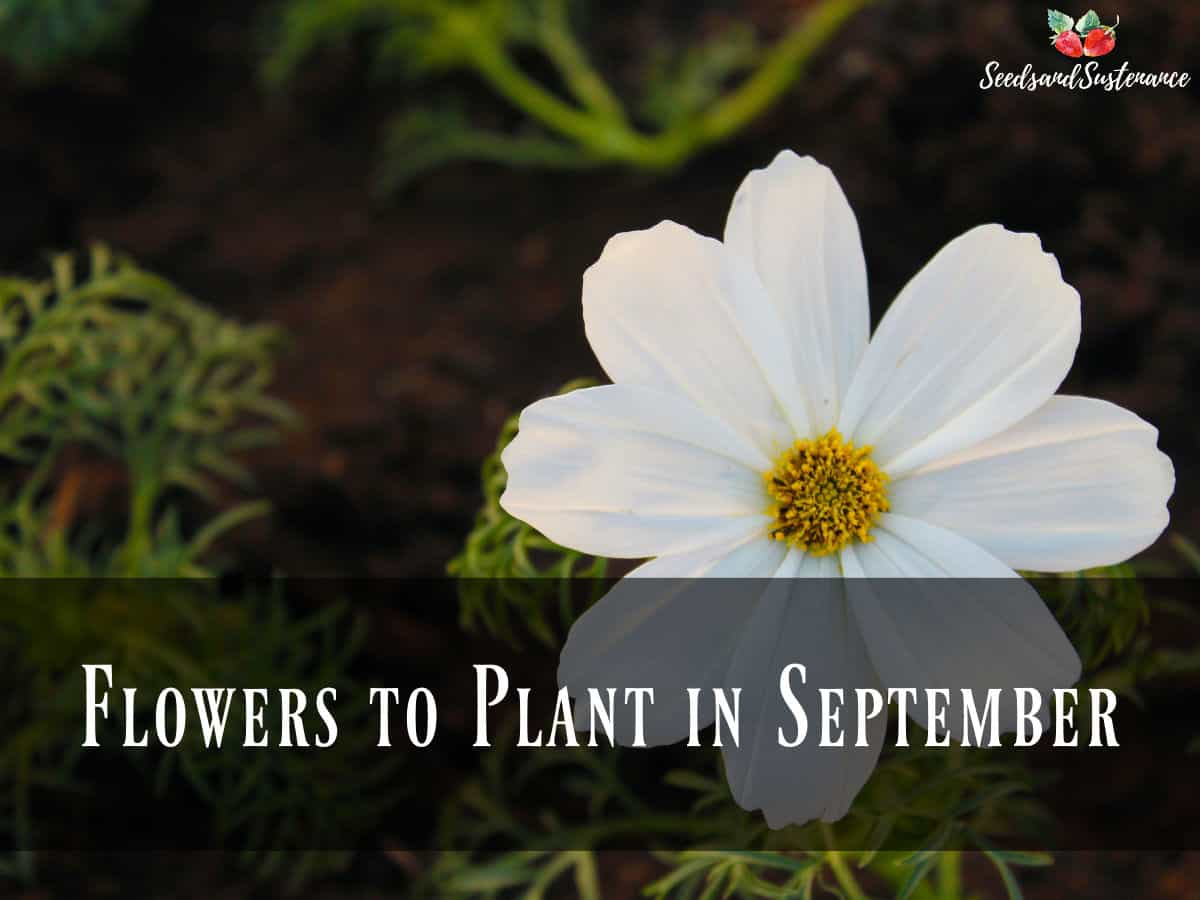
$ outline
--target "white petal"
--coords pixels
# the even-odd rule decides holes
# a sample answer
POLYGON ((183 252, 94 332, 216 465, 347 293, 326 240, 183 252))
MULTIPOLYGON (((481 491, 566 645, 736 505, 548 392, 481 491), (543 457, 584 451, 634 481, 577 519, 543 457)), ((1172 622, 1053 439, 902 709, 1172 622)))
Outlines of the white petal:
MULTIPOLYGON (((753 580, 773 576, 786 556, 786 547, 764 538, 754 538, 736 546, 661 558, 644 564, 617 584, 573 625, 560 657, 558 680, 577 700, 596 687, 604 697, 608 688, 618 689, 614 730, 619 744, 632 745, 634 737, 633 709, 620 704, 626 688, 655 688, 655 704, 647 706, 643 732, 648 746, 668 744, 688 737, 687 688, 701 688, 703 697, 711 698, 711 687, 721 686, 734 646, 764 586, 753 580)), ((587 705, 576 703, 576 722, 586 731, 587 705)), ((701 707, 701 728, 712 721, 711 699, 701 707)))
POLYGON ((727 775, 734 799, 745 809, 762 809, 769 827, 778 828, 817 819, 834 822, 844 816, 876 764, 886 732, 886 710, 868 722, 867 747, 856 747, 858 709, 855 688, 879 688, 879 680, 870 663, 861 634, 849 610, 835 557, 804 557, 795 549, 789 553, 790 566, 800 578, 774 581, 757 605, 734 654, 725 682, 726 689, 741 688, 740 744, 723 748, 727 775), (796 723, 780 692, 780 672, 792 662, 806 666, 807 680, 803 685, 795 672, 790 683, 806 714, 809 734, 797 748, 781 746, 779 728, 789 741, 796 737, 796 723), (818 688, 842 688, 845 700, 839 717, 845 743, 842 748, 820 747, 821 713, 818 688))
POLYGON ((879 678, 888 688, 917 688, 919 697, 910 712, 915 722, 926 723, 925 689, 939 688, 951 691, 947 722, 952 737, 961 739, 963 714, 961 689, 973 690, 977 708, 982 709, 989 688, 1001 688, 1000 725, 1003 731, 1015 730, 1016 714, 1013 689, 1020 686, 1045 692, 1075 684, 1081 672, 1080 659, 1058 623, 1032 586, 995 558, 963 538, 935 526, 893 515, 883 516, 872 543, 851 545, 841 552, 851 606, 879 678))
MULTIPOLYGON (((866 544, 852 544, 843 549, 870 554, 881 553, 889 559, 903 578, 919 578, 1019 579, 1017 573, 983 549, 958 535, 929 523, 894 513, 884 513, 872 532, 873 542, 866 544)), ((894 577, 885 573, 868 571, 866 577, 894 577)))
POLYGON ((783 150, 767 168, 750 172, 736 193, 725 227, 725 244, 752 261, 774 305, 793 353, 799 382, 807 400, 808 417, 817 434, 824 434, 837 423, 841 400, 866 347, 870 325, 866 269, 858 226, 853 212, 832 172, 812 159, 783 150))
POLYGON ((1011 567, 1046 572, 1069 571, 1124 561, 1152 543, 1168 524, 1166 504, 1175 486, 1172 462, 1157 449, 1157 430, 1133 414, 1113 404, 1088 398, 1056 396, 1027 418, 999 435, 920 470, 888 488, 893 511, 947 528, 984 548, 1011 567))
POLYGON ((611 384, 546 399, 529 406, 521 415, 518 434, 501 456, 509 478, 501 506, 558 543, 587 553, 615 557, 647 557, 681 552, 721 542, 731 543, 753 532, 766 532, 768 500, 760 474, 770 466, 763 453, 720 421, 684 399, 637 387, 611 384))
POLYGON ((772 457, 807 427, 790 354, 778 316, 751 264, 718 242, 669 221, 648 230, 617 235, 608 242, 600 259, 585 272, 583 288, 583 309, 587 337, 604 370, 618 384, 646 386, 679 395, 715 413, 754 439, 772 457))
POLYGON ((742 536, 736 542, 713 545, 682 553, 659 557, 641 564, 624 576, 631 579, 750 579, 771 577, 783 563, 787 550, 786 546, 757 532, 748 536, 742 536))
POLYGON ((1036 410, 1053 394, 1069 370, 1079 340, 1080 306, 1078 293, 1063 281, 1056 259, 1043 251, 1036 235, 1015 234, 993 225, 974 229, 947 245, 902 291, 881 322, 852 381, 842 412, 839 429, 860 444, 874 445, 875 459, 893 478, 997 434, 1036 410))

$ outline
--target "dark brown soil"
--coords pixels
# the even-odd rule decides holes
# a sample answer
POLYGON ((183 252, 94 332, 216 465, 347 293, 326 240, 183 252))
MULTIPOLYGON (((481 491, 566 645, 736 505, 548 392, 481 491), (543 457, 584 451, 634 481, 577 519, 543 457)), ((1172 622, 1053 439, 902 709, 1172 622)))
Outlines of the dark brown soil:
MULTIPOLYGON (((279 390, 308 424, 258 461, 265 492, 277 506, 273 521, 248 532, 247 562, 300 574, 437 575, 458 547, 478 501, 477 470, 506 414, 578 375, 599 374, 581 333, 579 279, 610 235, 670 218, 719 235, 730 198, 743 175, 788 146, 832 166, 857 212, 865 244, 876 317, 899 288, 943 243, 975 224, 992 221, 1039 233, 1084 298, 1084 341, 1066 389, 1120 402, 1157 425, 1180 478, 1171 527, 1182 534, 1200 535, 1200 495, 1189 476, 1200 452, 1195 385, 1200 383, 1200 259, 1200 118, 1196 90, 981 92, 984 64, 1051 71, 1064 64, 1047 45, 1043 5, 986 0, 974 3, 887 0, 866 13, 815 63, 809 78, 751 130, 669 178, 614 171, 569 175, 461 165, 436 172, 384 207, 368 197, 379 128, 389 111, 434 95, 421 86, 371 83, 360 62, 339 56, 307 70, 291 97, 268 98, 255 84, 254 55, 260 4, 218 0, 204 4, 158 4, 133 38, 133 52, 81 68, 50 84, 23 86, 0 71, 0 257, 5 270, 36 271, 44 250, 107 241, 231 315, 282 322, 296 342, 281 371, 279 390)), ((625 75, 662 35, 708 31, 743 15, 770 29, 800 3, 772 0, 741 4, 623 3, 593 5, 602 62, 625 75)), ((1029 897, 1200 897, 1197 859, 1078 855, 1031 882, 1029 897)), ((1115 60, 1143 70, 1186 70, 1200 58, 1200 6, 1153 0, 1126 10, 1115 60)), ((198 886, 212 866, 196 862, 198 886)))

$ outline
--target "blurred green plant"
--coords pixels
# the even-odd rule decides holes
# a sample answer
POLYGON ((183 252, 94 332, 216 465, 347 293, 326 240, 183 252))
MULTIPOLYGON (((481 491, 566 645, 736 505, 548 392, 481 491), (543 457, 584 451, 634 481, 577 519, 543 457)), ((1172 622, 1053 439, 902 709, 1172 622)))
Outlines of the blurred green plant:
MULTIPOLYGON (((621 749, 584 749, 530 757, 497 749, 488 756, 483 774, 463 787, 442 817, 439 845, 456 849, 439 856, 416 887, 421 896, 537 900, 571 890, 585 900, 602 900, 599 873, 610 848, 632 834, 647 839, 660 875, 643 889, 646 897, 667 900, 836 897, 863 900, 880 888, 898 900, 967 900, 962 870, 964 852, 988 858, 1008 899, 1021 900, 1020 869, 1053 864, 1050 855, 999 849, 1006 839, 1035 837, 1053 825, 1051 811, 1037 796, 1046 778, 1028 767, 1027 757, 999 750, 955 747, 951 752, 928 754, 917 736, 911 748, 888 747, 845 819, 770 832, 759 816, 740 809, 731 797, 718 751, 690 749, 687 757, 702 764, 668 774, 665 787, 694 793, 689 816, 663 816, 646 796, 664 785, 635 785, 638 768, 621 749), (529 808, 529 796, 555 797, 541 808, 529 808), (656 835, 664 846, 688 850, 654 851, 656 835), (580 803, 586 803, 586 823, 578 824, 580 803)), ((520 627, 556 650, 587 602, 562 603, 561 597, 578 597, 581 575, 606 572, 605 560, 581 557, 554 545, 497 504, 507 479, 499 456, 518 431, 516 415, 504 423, 495 452, 485 460, 482 471, 483 507, 450 573, 473 580, 460 589, 462 622, 511 641, 520 627), (512 565, 529 547, 537 547, 538 565, 512 565)), ((1107 687, 1140 704, 1139 687, 1154 679, 1200 671, 1200 650, 1155 647, 1147 627, 1155 614, 1197 619, 1195 607, 1148 590, 1142 567, 1128 564, 1084 572, 1030 577, 1067 631, 1084 664, 1082 687, 1107 687)), ((1178 537, 1173 542, 1188 568, 1200 573, 1200 550, 1178 537)), ((1086 716, 1086 692, 1081 691, 1080 719, 1086 716)))
POLYGON ((869 0, 817 0, 773 45, 761 50, 747 28, 735 28, 717 38, 672 54, 662 49, 648 64, 635 117, 592 63, 578 36, 570 0, 283 0, 264 69, 264 80, 274 88, 285 84, 314 52, 366 34, 380 72, 413 79, 453 70, 469 71, 525 118, 525 128, 515 133, 480 128, 464 111, 440 101, 400 113, 386 131, 378 181, 380 192, 393 192, 427 170, 457 160, 483 160, 514 166, 581 168, 617 164, 650 171, 673 170, 710 145, 733 137, 793 87, 809 62, 869 0), (531 55, 549 65, 552 74, 548 82, 531 74, 531 55))
MULTIPOLYGON (((0 667, 17 686, 0 711, 0 831, 15 850, 3 870, 29 879, 33 874, 38 834, 53 823, 38 818, 38 804, 49 795, 78 790, 81 663, 111 661, 117 682, 139 687, 139 716, 153 716, 153 698, 161 686, 231 684, 309 689, 335 685, 346 698, 364 694, 346 674, 364 632, 341 605, 299 615, 285 603, 281 588, 224 590, 213 576, 217 541, 234 527, 269 511, 265 502, 221 503, 227 488, 254 485, 238 455, 274 440, 297 419, 269 390, 283 335, 271 326, 238 324, 197 303, 166 281, 97 246, 84 262, 68 254, 54 257, 48 279, 0 278, 0 454, 6 474, 0 506, 0 667), (107 502, 91 510, 82 496, 97 479, 124 490, 118 516, 107 518, 107 502)), ((385 782, 395 762, 365 754, 375 742, 366 707, 339 708, 340 736, 335 748, 316 754, 206 752, 197 733, 172 753, 123 756, 127 763, 156 767, 149 774, 162 792, 186 785, 209 807, 215 833, 264 850, 245 854, 256 870, 296 886, 310 876, 345 864, 348 854, 311 851, 315 847, 344 846, 396 798, 385 782)))
POLYGON ((184 577, 210 574, 199 561, 221 535, 238 524, 268 511, 261 501, 232 506, 184 539, 177 493, 186 492, 213 504, 224 481, 245 489, 254 482, 236 455, 270 442, 297 419, 290 409, 267 392, 283 337, 273 326, 240 326, 193 301, 168 282, 96 246, 81 279, 76 258, 64 254, 53 259, 51 279, 40 281, 0 277, 0 457, 31 471, 9 495, 2 514, 9 524, 0 537, 0 573, 8 576, 77 575, 184 577), (126 484, 129 511, 119 544, 105 544, 103 535, 68 536, 83 479, 77 470, 56 471, 66 447, 80 447, 109 458, 126 484), (57 483, 53 498, 47 496, 52 478, 57 483))
POLYGON ((72 62, 86 58, 112 45, 123 37, 145 11, 149 0, 5 0, 0 5, 0 57, 8 61, 25 77, 34 77, 49 74, 72 62))

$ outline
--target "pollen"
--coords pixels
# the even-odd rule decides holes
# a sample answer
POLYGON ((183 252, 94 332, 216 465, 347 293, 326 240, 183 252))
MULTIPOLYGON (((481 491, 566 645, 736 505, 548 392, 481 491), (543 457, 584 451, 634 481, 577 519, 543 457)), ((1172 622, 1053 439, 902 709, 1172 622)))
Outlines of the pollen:
POLYGON ((871 459, 871 446, 856 448, 851 440, 846 442, 836 429, 815 440, 799 440, 780 457, 775 467, 763 475, 771 501, 770 513, 774 520, 769 532, 771 537, 816 556, 832 554, 853 541, 870 542, 872 529, 881 514, 889 509, 886 493, 887 476, 871 459))

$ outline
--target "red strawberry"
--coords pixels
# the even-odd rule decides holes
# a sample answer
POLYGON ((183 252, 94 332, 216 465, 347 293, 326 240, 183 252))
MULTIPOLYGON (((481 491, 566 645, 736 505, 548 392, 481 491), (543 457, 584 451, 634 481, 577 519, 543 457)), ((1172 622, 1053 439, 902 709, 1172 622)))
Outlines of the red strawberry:
POLYGON ((1115 26, 1096 28, 1090 31, 1087 36, 1083 51, 1088 57, 1100 57, 1112 52, 1116 45, 1115 26))
POLYGON ((1078 34, 1071 30, 1066 30, 1057 35, 1053 42, 1055 47, 1059 52, 1068 57, 1077 58, 1083 55, 1085 51, 1084 46, 1078 34))

